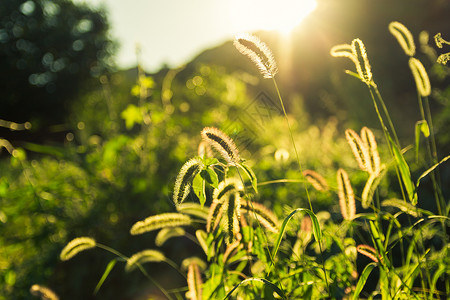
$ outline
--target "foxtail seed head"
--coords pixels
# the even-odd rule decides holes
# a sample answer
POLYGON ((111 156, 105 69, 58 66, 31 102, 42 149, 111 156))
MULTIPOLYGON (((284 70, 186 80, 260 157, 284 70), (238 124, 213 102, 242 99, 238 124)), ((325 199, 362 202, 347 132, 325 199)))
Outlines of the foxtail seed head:
POLYGON ((233 193, 229 193, 228 198, 225 205, 226 205, 225 228, 226 237, 225 240, 228 245, 232 243, 236 240, 236 237, 240 230, 239 222, 240 218, 241 199, 238 191, 233 193))
POLYGON ((182 167, 177 177, 174 188, 173 199, 175 206, 179 205, 185 200, 188 195, 190 191, 192 179, 194 178, 201 169, 203 165, 202 161, 198 158, 193 158, 186 162, 182 167))
POLYGON ((358 74, 363 82, 365 82, 369 86, 372 82, 372 76, 371 67, 368 58, 367 54, 366 49, 363 42, 359 39, 354 39, 351 44, 352 48, 353 55, 357 58, 357 62, 356 67, 358 74))
POLYGON ((304 170, 303 173, 303 175, 306 179, 316 190, 321 191, 326 191, 329 189, 328 185, 326 181, 321 175, 316 172, 312 170, 304 170))
POLYGON ((345 220, 351 220, 354 218, 356 209, 355 208, 355 201, 354 194, 349 178, 347 174, 344 169, 339 169, 337 172, 338 194, 341 213, 345 220))
POLYGON ((159 231, 155 239, 155 245, 159 247, 160 247, 168 240, 173 237, 183 236, 185 235, 185 231, 183 228, 179 227, 171 227, 167 228, 164 228, 159 231))
POLYGON ((235 37, 234 44, 238 51, 247 56, 254 62, 262 74, 264 78, 273 78, 278 71, 276 63, 272 53, 265 43, 255 36, 247 34, 242 34, 235 37))
POLYGON ((59 297, 50 289, 44 286, 36 284, 35 284, 30 287, 30 292, 33 296, 40 297, 41 297, 42 300, 59 300, 59 297))
POLYGON ((241 161, 238 150, 233 141, 233 140, 224 133, 218 129, 213 127, 207 127, 202 130, 201 134, 204 141, 206 142, 220 153, 225 160, 230 164, 235 164, 241 161))
POLYGON ((403 200, 397 199, 389 199, 381 202, 381 206, 386 207, 386 206, 395 207, 399 209, 405 213, 410 215, 414 217, 418 217, 421 216, 421 212, 417 210, 415 206, 410 203, 403 200))
POLYGON ((192 224, 192 219, 188 216, 183 214, 177 213, 163 213, 155 216, 151 216, 142 221, 139 221, 133 225, 130 231, 131 235, 136 235, 163 228, 168 227, 186 226, 192 224))
POLYGON ((395 21, 394 21, 389 24, 389 30, 394 37, 395 37, 406 54, 411 57, 415 55, 415 49, 416 49, 413 37, 410 31, 402 23, 395 21))
POLYGON ((241 213, 246 215, 257 220, 263 226, 268 230, 274 233, 278 233, 279 223, 278 219, 275 215, 270 209, 263 205, 259 203, 255 202, 251 203, 251 204, 246 201, 241 201, 241 213))
POLYGON ((131 256, 127 261, 125 268, 126 272, 130 272, 136 268, 138 264, 141 264, 149 262, 162 262, 166 259, 163 253, 157 250, 149 249, 147 249, 139 252, 131 256))
POLYGON ((364 126, 361 130, 361 138, 362 142, 367 146, 369 156, 368 157, 367 165, 369 169, 369 173, 372 174, 377 175, 380 173, 381 169, 381 162, 377 147, 377 145, 374 134, 373 133, 369 128, 365 127, 364 126))
POLYGON ((202 284, 203 284, 200 272, 199 266, 195 263, 193 261, 188 267, 187 281, 189 290, 186 294, 186 298, 193 300, 202 300, 202 284))
POLYGON ((360 137, 355 131, 351 129, 347 129, 345 132, 345 135, 348 143, 356 159, 361 170, 369 172, 368 164, 369 156, 369 150, 366 144, 362 141, 360 137))
POLYGON ((63 249, 60 254, 60 258, 63 262, 70 259, 79 253, 83 251, 88 249, 93 248, 97 245, 96 244, 95 240, 89 237, 78 237, 69 242, 63 249))
POLYGON ((356 247, 356 248, 358 252, 368 257, 374 261, 375 262, 379 262, 378 256, 375 249, 369 245, 361 244, 356 247))
POLYGON ((423 65, 418 59, 411 57, 409 60, 409 66, 411 70, 415 80, 417 88, 421 96, 424 97, 429 96, 431 92, 431 86, 428 75, 423 65))
POLYGON ((356 57, 353 52, 352 46, 348 44, 340 44, 332 47, 330 51, 331 56, 336 57, 346 57, 352 60, 356 66, 358 63, 358 61, 356 57))

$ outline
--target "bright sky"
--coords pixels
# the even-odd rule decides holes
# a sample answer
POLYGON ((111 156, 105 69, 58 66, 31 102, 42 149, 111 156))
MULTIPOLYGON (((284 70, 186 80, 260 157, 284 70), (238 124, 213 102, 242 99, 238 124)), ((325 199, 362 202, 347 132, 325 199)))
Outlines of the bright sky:
POLYGON ((156 71, 165 63, 174 68, 188 61, 205 49, 216 46, 227 40, 233 39, 236 34, 260 29, 277 30, 284 32, 299 24, 303 18, 315 8, 317 0, 169 0, 73 0, 77 2, 85 2, 95 6, 102 5, 106 6, 110 23, 112 28, 112 37, 119 41, 120 45, 116 60, 120 67, 126 68, 136 66, 136 45, 140 44, 142 64, 147 71, 156 71))

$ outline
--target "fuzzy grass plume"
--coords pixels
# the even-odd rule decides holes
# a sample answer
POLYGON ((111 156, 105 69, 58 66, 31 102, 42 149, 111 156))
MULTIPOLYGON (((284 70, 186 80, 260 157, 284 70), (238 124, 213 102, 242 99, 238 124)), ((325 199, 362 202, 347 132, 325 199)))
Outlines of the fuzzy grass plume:
POLYGON ((141 264, 149 262, 162 262, 166 260, 166 259, 163 253, 157 250, 150 249, 146 249, 146 250, 141 251, 131 256, 127 261, 125 268, 126 272, 129 272, 135 269, 138 265, 139 264, 141 264))
POLYGON ((429 78, 425 68, 421 62, 417 59, 412 57, 409 60, 409 66, 411 70, 414 77, 417 88, 419 92, 422 97, 426 97, 430 95, 431 91, 431 86, 429 78))
POLYGON ((194 300, 202 300, 202 284, 203 284, 199 267, 195 262, 192 262, 188 267, 187 279, 188 287, 188 291, 185 296, 189 299, 194 300))
POLYGON ((167 227, 174 227, 192 225, 192 219, 188 216, 183 214, 177 213, 163 213, 155 216, 151 216, 142 221, 139 221, 133 225, 130 231, 131 235, 136 235, 145 233, 151 231, 167 227))
POLYGON ((265 43, 255 36, 247 34, 242 34, 235 37, 234 44, 238 51, 247 56, 255 63, 264 78, 272 78, 276 75, 278 71, 276 62, 271 51, 265 43))
POLYGON ((269 231, 274 233, 278 233, 279 229, 279 222, 277 218, 273 212, 268 208, 260 203, 254 202, 251 204, 246 201, 241 201, 241 214, 257 220, 263 226, 269 231))
POLYGON ((356 57, 353 52, 352 46, 348 44, 340 44, 332 47, 330 51, 330 55, 334 57, 345 57, 350 59, 356 64, 354 65, 358 64, 358 61, 356 57))
POLYGON ((356 67, 358 74, 364 83, 365 82, 369 86, 372 82, 372 73, 366 50, 364 43, 359 39, 354 39, 351 44, 353 53, 357 59, 358 63, 357 62, 356 67))
POLYGON ((394 21, 389 24, 389 30, 391 34, 395 37, 402 48, 407 55, 413 57, 415 54, 416 49, 413 37, 411 33, 406 26, 401 23, 397 21, 394 21))
POLYGON ((30 289, 30 293, 34 296, 39 297, 41 297, 42 300, 59 300, 59 298, 57 295, 57 294, 47 287, 41 285, 35 284, 33 285, 32 285, 30 289))
POLYGON ((160 247, 168 240, 174 237, 184 236, 186 232, 183 228, 179 227, 170 227, 168 228, 164 228, 159 231, 155 239, 155 245, 159 247, 160 247))
POLYGON ((236 237, 240 230, 239 222, 240 218, 240 214, 241 200, 239 193, 235 192, 229 194, 227 200, 225 204, 225 220, 224 225, 226 236, 225 240, 227 244, 233 243, 236 239, 236 237))
POLYGON ((372 247, 368 245, 362 244, 361 244, 356 247, 357 252, 366 256, 371 259, 375 262, 379 262, 378 256, 376 250, 372 247))
POLYGON ((363 208, 367 208, 371 205, 375 191, 386 173, 386 168, 384 164, 380 167, 380 171, 377 173, 371 173, 366 183, 361 196, 361 204, 363 208))
POLYGON ((192 180, 195 176, 201 169, 202 165, 202 161, 198 158, 193 158, 186 162, 182 167, 177 177, 174 188, 173 197, 173 201, 175 206, 179 206, 186 198, 189 194, 192 183, 191 184, 192 180))
POLYGON ((366 143, 364 143, 360 137, 354 130, 350 129, 346 129, 345 134, 347 141, 350 146, 350 147, 361 170, 369 172, 368 162, 369 158, 369 150, 366 143))
POLYGON ((405 213, 410 215, 414 217, 418 217, 422 215, 421 214, 415 206, 403 200, 397 199, 389 199, 381 202, 381 206, 386 207, 386 206, 390 207, 394 207, 399 209, 405 213))
POLYGON ((337 179, 338 189, 339 203, 342 216, 346 220, 352 220, 355 216, 356 209, 355 206, 355 202, 354 193, 347 173, 342 169, 337 170, 337 179))
POLYGON ((230 164, 238 164, 241 160, 238 150, 233 141, 233 140, 224 133, 218 129, 213 127, 207 127, 202 130, 201 134, 204 141, 206 142, 220 153, 225 160, 230 164))
POLYGON ((367 165, 370 174, 374 174, 377 175, 380 173, 381 169, 381 162, 375 137, 373 133, 369 128, 365 127, 364 126, 361 130, 361 139, 363 143, 367 148, 368 152, 367 165))
POLYGON ((87 250, 95 247, 97 245, 96 244, 95 240, 89 237, 78 237, 69 242, 63 249, 60 254, 60 258, 62 261, 66 261, 70 259, 79 253, 85 250, 87 250))
POLYGON ((316 172, 312 170, 303 170, 303 175, 310 184, 318 191, 326 191, 330 188, 329 187, 326 181, 321 175, 316 172))

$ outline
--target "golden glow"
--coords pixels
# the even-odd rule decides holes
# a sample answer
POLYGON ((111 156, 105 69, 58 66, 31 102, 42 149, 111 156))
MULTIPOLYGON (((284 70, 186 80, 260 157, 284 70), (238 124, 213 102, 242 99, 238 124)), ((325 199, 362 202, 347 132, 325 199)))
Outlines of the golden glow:
POLYGON ((244 0, 230 0, 230 6, 231 10, 230 13, 233 21, 232 25, 236 31, 270 30, 276 30, 284 34, 287 34, 294 28, 309 14, 316 8, 317 4, 316 0, 280 0, 276 1, 270 0, 244 0))

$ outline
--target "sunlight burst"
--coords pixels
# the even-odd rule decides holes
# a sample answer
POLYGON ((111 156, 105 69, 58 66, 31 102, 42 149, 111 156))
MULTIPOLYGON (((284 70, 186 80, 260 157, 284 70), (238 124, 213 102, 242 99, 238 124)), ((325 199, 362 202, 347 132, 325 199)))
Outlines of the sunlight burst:
POLYGON ((268 30, 276 30, 282 33, 287 34, 293 29, 308 15, 318 6, 316 0, 282 0, 278 1, 266 0, 261 0, 257 1, 253 0, 244 1, 236 0, 232 0, 230 5, 233 22, 236 31, 268 30))

